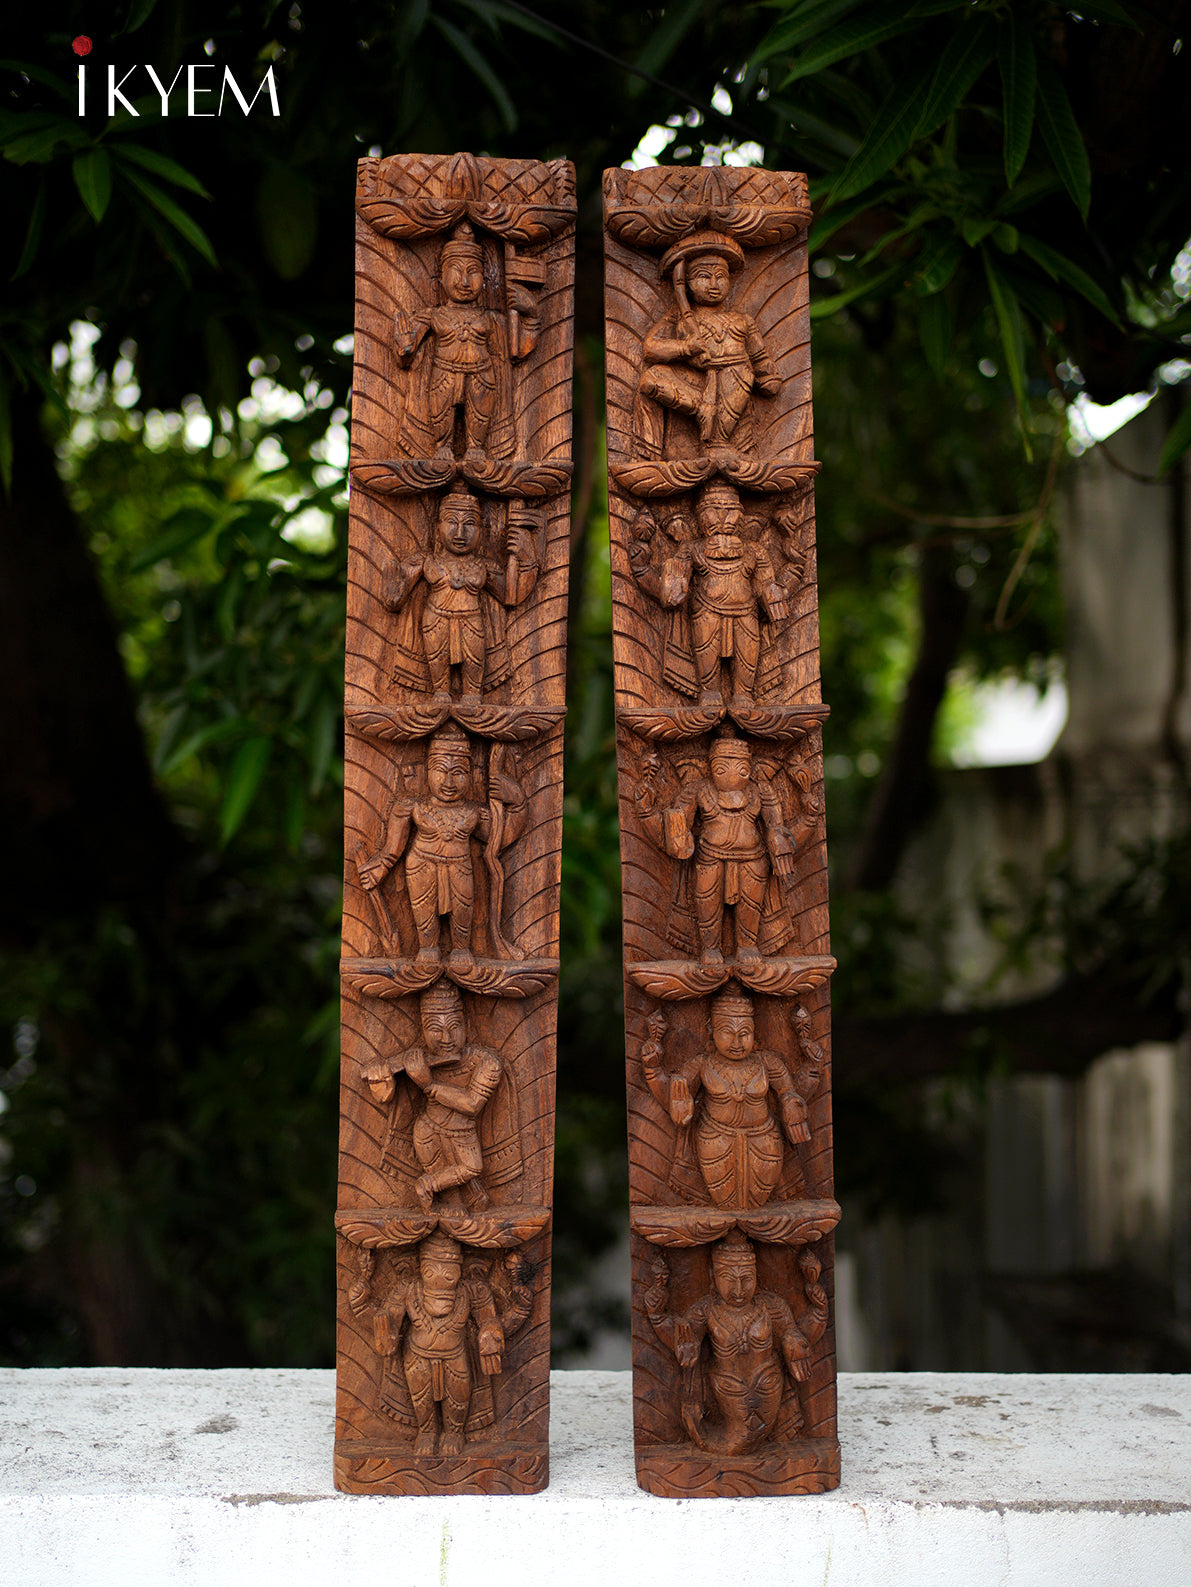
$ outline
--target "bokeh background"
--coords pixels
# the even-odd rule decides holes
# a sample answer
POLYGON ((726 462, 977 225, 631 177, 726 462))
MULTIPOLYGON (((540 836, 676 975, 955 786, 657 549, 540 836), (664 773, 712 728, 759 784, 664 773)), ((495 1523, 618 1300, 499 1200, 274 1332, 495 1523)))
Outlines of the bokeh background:
POLYGON ((627 1278, 618 865, 601 369, 600 171, 620 163, 757 163, 809 172, 818 218, 811 236, 824 694, 833 903, 841 1366, 890 1369, 1187 1370, 1191 1365, 1191 1060, 1185 1038, 1191 946, 1189 535, 1186 490, 1191 93, 1183 0, 944 0, 513 4, 513 0, 189 0, 68 1, 7 16, 0 76, 0 852, 0 1363, 325 1366, 331 1362, 341 848, 341 712, 355 158, 405 150, 571 157, 579 175, 575 454, 556 1201, 555 1363, 627 1365, 627 1278), (186 115, 189 65, 252 89, 271 66, 279 103, 186 115), (103 90, 109 64, 132 106, 109 118, 103 90), (91 86, 79 115, 78 60, 91 86))

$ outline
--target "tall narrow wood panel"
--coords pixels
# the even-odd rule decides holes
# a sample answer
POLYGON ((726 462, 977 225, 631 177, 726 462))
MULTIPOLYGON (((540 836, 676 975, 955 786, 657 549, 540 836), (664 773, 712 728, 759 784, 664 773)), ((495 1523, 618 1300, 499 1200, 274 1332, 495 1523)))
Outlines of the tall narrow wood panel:
POLYGON ((341 1146, 338 1206, 338 1381, 334 1479, 342 1490, 379 1493, 533 1493, 547 1484, 550 1244, 571 418, 574 179, 569 163, 405 155, 359 162, 346 700, 345 872, 342 974, 341 1146))
POLYGON ((638 1482, 671 1497, 821 1492, 839 1483, 832 1320, 832 1232, 839 1216, 832 1185, 829 1046, 829 954, 816 583, 806 233, 810 216, 804 177, 758 170, 661 168, 605 173, 607 374, 615 665, 623 874, 633 1289, 634 1416, 638 1482))

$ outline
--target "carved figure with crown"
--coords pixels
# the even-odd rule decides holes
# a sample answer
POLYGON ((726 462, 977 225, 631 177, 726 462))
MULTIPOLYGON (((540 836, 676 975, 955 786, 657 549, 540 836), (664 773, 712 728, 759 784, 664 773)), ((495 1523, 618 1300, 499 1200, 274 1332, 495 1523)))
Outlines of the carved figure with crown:
POLYGON ((374 1347, 384 1363, 379 1407, 388 1417, 413 1428, 415 1455, 460 1456, 469 1438, 497 1420, 492 1383, 502 1370, 508 1338, 524 1325, 532 1306, 531 1273, 524 1255, 517 1250, 497 1259, 467 1258, 463 1244, 439 1229, 418 1245, 415 1265, 407 1259, 396 1263, 393 1280, 382 1299, 374 1293, 374 1261, 368 1252, 348 1297, 355 1316, 371 1319, 374 1347))
POLYGON ((751 396, 774 397, 780 389, 780 377, 756 321, 746 311, 730 308, 731 276, 744 268, 744 252, 733 237, 717 231, 701 230, 672 245, 661 258, 660 276, 671 281, 676 307, 646 335, 635 413, 636 440, 642 457, 657 458, 675 455, 665 435, 664 411, 683 415, 694 423, 702 452, 750 453, 756 448, 749 409, 751 396))
POLYGON ((516 1090, 498 1053, 470 1040, 461 995, 449 980, 441 979, 419 995, 420 1041, 374 1060, 362 1069, 372 1097, 390 1113, 382 1166, 388 1172, 410 1177, 420 1208, 464 1206, 478 1212, 492 1205, 490 1191, 514 1181, 521 1173, 516 1090))
POLYGON ((725 928, 730 913, 733 930, 733 952, 738 961, 756 960, 783 947, 794 935, 790 914, 781 894, 781 883, 794 872, 795 841, 783 818, 782 800, 773 783, 754 762, 748 741, 727 730, 714 738, 705 764, 693 762, 671 802, 661 803, 668 793, 664 780, 644 778, 634 787, 634 801, 644 834, 662 851, 677 861, 692 861, 694 916, 701 962, 706 966, 723 964, 725 928), (764 927, 764 948, 758 942, 764 927))
POLYGON ((544 520, 542 512, 520 503, 509 503, 505 558, 502 564, 478 550, 483 524, 481 501, 459 482, 438 500, 433 550, 416 552, 395 564, 386 578, 383 599, 388 611, 408 615, 409 622, 396 638, 400 658, 394 676, 397 683, 423 688, 427 674, 434 701, 445 704, 451 699, 453 678, 463 702, 477 702, 484 688, 498 684, 509 677, 505 627, 505 610, 519 605, 531 595, 539 573, 538 535, 544 520))
POLYGON ((672 614, 663 659, 663 676, 681 693, 698 696, 702 706, 714 709, 723 703, 722 674, 728 670, 732 703, 752 702, 761 657, 763 620, 782 623, 789 615, 787 585, 801 581, 801 567, 786 570, 786 583, 779 582, 773 559, 761 539, 743 537, 743 514, 738 493, 730 484, 715 482, 702 488, 696 506, 697 533, 677 543, 659 559, 654 547, 654 520, 647 512, 637 516, 627 547, 628 560, 638 586, 672 614))
POLYGON ((781 1184, 786 1195, 800 1196, 806 1193, 805 1176, 796 1155, 786 1151, 810 1140, 807 1103, 821 1084, 822 1062, 801 1064, 793 1072, 779 1053, 757 1046, 753 998, 744 993, 724 989, 711 1001, 710 1042, 680 1054, 677 1063, 667 1066, 664 1047, 668 1024, 661 1008, 650 1015, 640 1057, 647 1087, 678 1129, 669 1185, 688 1200, 710 1200, 717 1206, 752 1210, 767 1203, 781 1184), (702 1183, 692 1186, 692 1158, 702 1183))
POLYGON ((497 957, 523 958, 523 952, 504 938, 500 924, 504 883, 501 854, 519 835, 527 818, 528 802, 522 785, 501 769, 505 745, 493 745, 483 798, 474 797, 477 778, 469 738, 452 722, 433 735, 425 756, 425 794, 396 793, 379 849, 356 860, 361 884, 375 900, 383 936, 393 938, 392 924, 380 888, 402 859, 404 886, 415 926, 418 968, 432 971, 442 962, 441 939, 445 921, 450 944, 449 965, 465 972, 475 966, 477 913, 474 845, 481 845, 489 880, 488 934, 497 957))
POLYGON ((405 404, 398 440, 408 455, 450 460, 456 456, 457 429, 463 457, 476 462, 488 455, 505 459, 517 450, 509 386, 510 364, 528 358, 537 344, 539 329, 535 292, 516 280, 506 282, 510 310, 518 327, 516 345, 511 345, 507 316, 479 304, 484 288, 484 254, 469 222, 461 220, 442 247, 439 260, 439 303, 411 313, 400 308, 395 315, 395 350, 403 366, 413 366, 414 383, 405 404))
POLYGON ((805 1305, 797 1319, 788 1301, 758 1284, 756 1248, 741 1232, 735 1231, 710 1247, 711 1289, 683 1311, 670 1311, 668 1263, 660 1252, 655 1256, 651 1283, 644 1295, 644 1309, 652 1328, 681 1368, 681 1419, 688 1436, 702 1449, 726 1455, 745 1454, 775 1436, 787 1438, 804 1430, 805 1416, 796 1391, 808 1379, 811 1348, 826 1330, 827 1296, 818 1283, 821 1263, 809 1245, 797 1253, 805 1305))

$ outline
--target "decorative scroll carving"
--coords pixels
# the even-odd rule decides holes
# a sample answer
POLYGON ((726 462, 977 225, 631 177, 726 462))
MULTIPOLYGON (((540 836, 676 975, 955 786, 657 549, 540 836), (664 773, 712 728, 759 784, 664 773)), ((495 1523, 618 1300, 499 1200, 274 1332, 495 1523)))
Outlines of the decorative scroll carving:
POLYGON ((830 1316, 831 1238, 840 1210, 832 1198, 827 987, 835 962, 829 954, 818 651, 805 239, 810 214, 803 176, 754 170, 663 168, 606 173, 608 410, 615 665, 624 878, 637 1479, 654 1493, 681 1495, 818 1492, 839 1483, 830 1316))
POLYGON ((356 1492, 536 1492, 547 1480, 549 1243, 569 480, 573 174, 566 162, 496 161, 464 155, 370 158, 359 163, 346 712, 343 1052, 339 1211, 339 1375, 335 1467, 337 1486, 356 1492))

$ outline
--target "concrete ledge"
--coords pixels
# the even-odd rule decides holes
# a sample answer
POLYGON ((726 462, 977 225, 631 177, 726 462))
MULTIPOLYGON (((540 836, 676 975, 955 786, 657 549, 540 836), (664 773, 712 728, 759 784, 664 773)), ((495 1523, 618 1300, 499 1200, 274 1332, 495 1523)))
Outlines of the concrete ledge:
POLYGON ((158 1587, 173 1583, 263 1587, 334 1587, 347 1581, 397 1587, 619 1587, 803 1587, 1187 1587, 1191 1580, 1191 1376, 844 1375, 839 1385, 844 1482, 837 1492, 817 1497, 699 1501, 653 1499, 634 1485, 628 1373, 554 1373, 550 1488, 530 1498, 392 1499, 338 1495, 331 1489, 332 1372, 162 1370, 0 1371, 0 1581, 7 1587, 158 1587))

